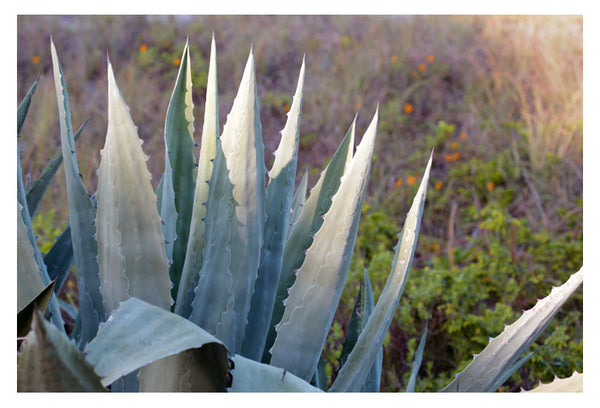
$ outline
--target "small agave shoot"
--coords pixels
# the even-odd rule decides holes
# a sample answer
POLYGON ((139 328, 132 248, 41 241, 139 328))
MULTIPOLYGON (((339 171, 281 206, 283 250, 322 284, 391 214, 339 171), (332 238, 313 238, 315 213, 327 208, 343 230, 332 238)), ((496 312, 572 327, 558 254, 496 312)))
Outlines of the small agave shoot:
MULTIPOLYGON (((61 135, 61 151, 27 192, 18 161, 18 391, 379 391, 383 345, 407 278, 415 252, 432 161, 431 156, 395 247, 396 255, 383 291, 375 303, 367 271, 344 346, 341 367, 330 387, 320 364, 320 356, 344 286, 355 242, 376 139, 378 114, 377 110, 355 151, 355 121, 309 194, 306 175, 295 189, 305 68, 303 60, 295 92, 271 170, 266 171, 253 54, 251 50, 234 103, 221 132, 218 109, 216 48, 213 37, 198 163, 193 153, 195 134, 189 49, 186 44, 165 120, 165 168, 158 188, 153 191, 140 138, 108 62, 108 126, 98 174, 98 191, 90 196, 79 174, 74 141, 81 131, 73 132, 66 84, 53 41, 51 47, 61 135), (36 246, 30 222, 60 162, 64 160, 70 223, 49 253, 43 256, 36 246), (79 307, 73 311, 56 296, 73 264, 77 272, 79 307), (75 328, 67 335, 61 316, 61 307, 75 319, 75 328)), ((528 357, 520 358, 571 293, 583 282, 581 270, 497 336, 444 391, 495 391, 528 357)), ((425 331, 415 357, 407 391, 413 391, 427 337, 425 331)), ((17 109, 17 137, 24 122, 37 81, 17 109)))

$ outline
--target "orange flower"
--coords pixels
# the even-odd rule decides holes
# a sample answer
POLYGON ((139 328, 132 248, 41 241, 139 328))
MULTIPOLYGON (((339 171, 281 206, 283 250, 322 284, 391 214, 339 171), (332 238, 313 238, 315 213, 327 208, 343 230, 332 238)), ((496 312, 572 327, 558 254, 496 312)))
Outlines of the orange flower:
POLYGON ((407 184, 409 185, 413 185, 415 183, 416 179, 416 177, 414 176, 409 176, 407 179, 407 184))
POLYGON ((290 105, 286 103, 283 108, 284 112, 287 113, 290 109, 290 105))
POLYGON ((38 64, 41 60, 41 58, 37 55, 36 55, 32 57, 32 61, 34 64, 38 64))
POLYGON ((487 188, 490 192, 494 189, 494 185, 495 186, 493 181, 489 181, 487 184, 487 188))
POLYGON ((445 154, 444 158, 446 162, 448 162, 452 160, 452 156, 449 154, 445 154))
POLYGON ((422 72, 425 70, 425 64, 420 64, 418 65, 418 69, 421 73, 422 72))
POLYGON ((429 63, 433 63, 434 61, 435 60, 433 55, 428 55, 427 60, 429 63))
POLYGON ((452 154, 452 160, 455 161, 459 158, 460 154, 457 152, 456 152, 452 154))
POLYGON ((412 105, 410 103, 406 103, 404 106, 404 112, 408 114, 412 113, 414 109, 412 105))
POLYGON ((173 59, 173 65, 179 66, 181 63, 181 58, 177 58, 173 59))
POLYGON ((402 184, 403 180, 401 179, 397 179, 395 183, 396 188, 397 187, 400 187, 402 184))
POLYGON ((467 136, 467 134, 463 132, 464 133, 461 133, 459 137, 460 137, 461 140, 466 140, 467 136))
POLYGON ((392 55, 390 59, 391 63, 396 63, 398 61, 398 57, 396 55, 392 55))
POLYGON ((142 53, 146 52, 148 48, 146 44, 142 44, 139 48, 139 51, 142 53))
POLYGON ((74 289, 75 285, 73 281, 71 280, 67 280, 67 287, 72 289, 73 287, 74 289))
POLYGON ((457 149, 458 145, 458 143, 457 142, 453 142, 451 143, 451 147, 453 150, 457 149))
POLYGON ((437 181, 435 185, 435 190, 439 190, 438 191, 441 189, 443 183, 441 181, 437 181))

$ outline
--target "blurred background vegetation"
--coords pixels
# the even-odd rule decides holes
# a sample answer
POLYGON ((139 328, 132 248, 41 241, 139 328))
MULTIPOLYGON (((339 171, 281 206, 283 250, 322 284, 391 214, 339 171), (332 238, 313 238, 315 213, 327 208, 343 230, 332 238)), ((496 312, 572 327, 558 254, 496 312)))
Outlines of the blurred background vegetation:
MULTIPOLYGON (((429 333, 416 391, 435 391, 448 383, 489 340, 582 265, 582 151, 583 49, 581 16, 60 16, 18 15, 17 104, 39 74, 40 82, 19 142, 26 183, 35 180, 59 146, 59 130, 50 56, 50 35, 58 48, 69 89, 74 129, 88 121, 77 145, 81 172, 90 192, 96 191, 96 174, 106 131, 106 63, 107 53, 144 145, 155 187, 163 170, 163 129, 167 106, 185 41, 188 37, 192 61, 197 142, 200 137, 211 35, 215 34, 218 56, 221 125, 226 121, 250 47, 254 49, 266 155, 269 168, 291 101, 303 55, 307 66, 301 129, 298 180, 307 169, 312 185, 357 113, 358 138, 379 104, 380 117, 377 149, 349 278, 323 355, 328 371, 334 373, 352 307, 367 266, 377 296, 382 289, 393 258, 393 247, 432 148, 435 152, 427 200, 415 261, 385 345, 382 391, 404 390, 413 356, 427 320, 429 333)), ((582 289, 567 302, 533 347, 537 352, 500 390, 513 391, 583 370, 582 289)), ((64 177, 60 170, 33 222, 42 251, 47 251, 68 221, 64 177)), ((64 298, 75 302, 76 287, 72 282, 64 286, 64 298)))

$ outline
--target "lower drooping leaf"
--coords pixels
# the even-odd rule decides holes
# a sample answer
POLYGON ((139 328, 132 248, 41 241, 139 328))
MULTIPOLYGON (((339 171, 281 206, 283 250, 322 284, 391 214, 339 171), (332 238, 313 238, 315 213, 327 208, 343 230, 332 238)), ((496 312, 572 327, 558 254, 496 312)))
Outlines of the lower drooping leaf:
POLYGON ((17 366, 17 391, 22 392, 76 392, 87 391, 94 392, 107 391, 100 383, 100 379, 84 356, 70 340, 53 326, 46 322, 39 312, 33 315, 32 328, 23 346, 22 352, 18 355, 17 366))
POLYGON ((227 381, 228 372, 227 357, 228 353, 222 342, 185 318, 133 297, 121 303, 99 330, 96 338, 86 346, 85 352, 88 360, 102 379, 102 384, 107 385, 125 375, 149 364, 186 350, 200 348, 208 344, 215 344, 210 346, 211 358, 207 358, 203 363, 208 365, 207 372, 218 372, 222 376, 218 383, 227 381))
POLYGON ((301 379, 289 372, 283 369, 251 360, 239 355, 233 356, 234 368, 232 372, 233 381, 229 392, 322 392, 319 388, 314 387, 307 382, 301 379))

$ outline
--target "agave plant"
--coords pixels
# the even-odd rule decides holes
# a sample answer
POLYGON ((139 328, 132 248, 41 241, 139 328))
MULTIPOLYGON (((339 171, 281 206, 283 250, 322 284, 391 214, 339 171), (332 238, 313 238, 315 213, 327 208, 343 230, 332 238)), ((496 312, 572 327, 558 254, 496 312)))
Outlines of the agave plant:
MULTIPOLYGON (((72 124, 66 84, 53 41, 51 45, 61 136, 61 151, 27 192, 24 186, 18 161, 18 391, 378 391, 381 374, 382 346, 406 282, 417 243, 432 159, 428 163, 395 248, 396 254, 385 287, 375 303, 366 270, 364 292, 358 296, 340 362, 341 368, 329 387, 320 364, 320 356, 343 289, 355 242, 376 139, 378 110, 354 151, 355 120, 309 194, 306 175, 295 190, 305 64, 302 60, 298 82, 272 168, 266 171, 252 49, 233 105, 221 132, 218 112, 216 46, 212 40, 199 160, 192 153, 195 144, 190 55, 187 42, 165 120, 165 168, 158 188, 154 191, 137 131, 108 61, 108 123, 95 195, 90 195, 79 173, 72 124), (38 251, 30 221, 60 162, 64 162, 70 224, 47 255, 38 251), (76 311, 69 310, 56 296, 71 266, 75 265, 80 305, 76 311), (75 317, 75 328, 67 335, 60 308, 75 317)), ((444 391, 495 391, 528 357, 520 358, 572 292, 583 282, 581 270, 497 336, 444 391)), ((18 137, 36 86, 37 80, 17 109, 18 137)), ((425 331, 417 351, 407 391, 413 391, 426 339, 425 331)))

